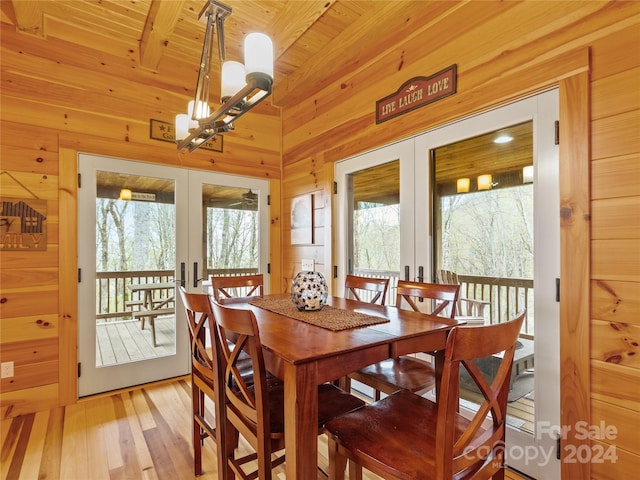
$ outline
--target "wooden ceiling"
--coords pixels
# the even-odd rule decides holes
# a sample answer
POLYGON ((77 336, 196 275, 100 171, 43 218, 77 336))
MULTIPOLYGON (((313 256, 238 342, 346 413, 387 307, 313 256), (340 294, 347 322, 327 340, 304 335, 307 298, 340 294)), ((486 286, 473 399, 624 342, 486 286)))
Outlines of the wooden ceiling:
MULTIPOLYGON (((205 27, 197 18, 207 1, 201 0, 1 0, 2 22, 15 25, 20 31, 45 38, 53 37, 106 52, 114 53, 123 46, 137 66, 153 71, 158 70, 163 58, 192 62, 195 70, 199 64, 205 27)), ((315 57, 337 42, 344 46, 344 33, 357 31, 357 37, 371 35, 379 28, 371 19, 373 13, 388 11, 387 2, 368 1, 321 0, 222 0, 233 10, 225 23, 225 39, 227 59, 243 61, 242 47, 245 35, 256 31, 268 34, 273 40, 275 55, 274 97, 280 100, 277 105, 285 105, 289 87, 288 77, 303 67, 302 76, 309 78, 326 73, 327 61, 315 57)), ((401 11, 399 7, 406 2, 399 2, 392 10, 401 11)))

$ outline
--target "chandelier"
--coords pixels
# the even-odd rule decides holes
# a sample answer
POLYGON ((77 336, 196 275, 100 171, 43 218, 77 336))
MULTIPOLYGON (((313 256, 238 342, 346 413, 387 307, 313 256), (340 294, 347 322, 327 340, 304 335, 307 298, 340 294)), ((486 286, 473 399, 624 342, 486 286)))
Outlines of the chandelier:
POLYGON ((194 100, 188 103, 188 113, 176 115, 175 131, 178 150, 187 149, 191 152, 203 145, 217 134, 221 134, 234 129, 234 122, 271 94, 273 79, 273 46, 269 37, 261 33, 250 33, 244 40, 244 64, 234 61, 226 61, 224 38, 224 21, 232 12, 231 8, 215 0, 208 0, 199 15, 199 20, 206 22, 206 28, 200 65, 194 100), (209 112, 211 69, 213 63, 214 37, 217 27, 217 47, 221 70, 221 105, 213 112, 209 112))

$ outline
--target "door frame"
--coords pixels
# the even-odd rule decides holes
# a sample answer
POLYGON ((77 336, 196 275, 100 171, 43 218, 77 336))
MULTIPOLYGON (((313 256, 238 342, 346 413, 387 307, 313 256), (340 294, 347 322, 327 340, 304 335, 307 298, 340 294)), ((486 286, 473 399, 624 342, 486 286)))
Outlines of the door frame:
MULTIPOLYGON (((83 382, 80 376, 78 383, 78 393, 80 397, 104 392, 143 383, 184 375, 189 372, 189 349, 178 347, 188 345, 187 328, 183 309, 179 308, 177 286, 175 293, 175 350, 174 354, 132 362, 99 367, 95 366, 96 351, 95 302, 95 291, 96 280, 95 269, 95 247, 82 248, 79 244, 78 253, 78 265, 82 270, 81 280, 77 284, 79 302, 77 314, 87 316, 78 323, 78 360, 83 363, 82 374, 87 380, 83 382), (82 303, 82 291, 90 298, 82 303)), ((84 243, 95 244, 95 229, 96 171, 120 172, 126 174, 150 176, 175 180, 174 200, 175 212, 175 240, 174 279, 178 280, 178 267, 187 248, 188 216, 179 213, 188 211, 188 198, 183 196, 188 189, 188 170, 169 166, 154 166, 151 170, 149 164, 142 162, 97 155, 81 154, 78 157, 78 170, 84 177, 78 192, 79 201, 83 196, 87 199, 79 202, 77 214, 79 221, 78 235, 84 235, 84 243), (86 222, 91 218, 94 222, 86 222), (83 218, 81 210, 85 212, 83 218)))

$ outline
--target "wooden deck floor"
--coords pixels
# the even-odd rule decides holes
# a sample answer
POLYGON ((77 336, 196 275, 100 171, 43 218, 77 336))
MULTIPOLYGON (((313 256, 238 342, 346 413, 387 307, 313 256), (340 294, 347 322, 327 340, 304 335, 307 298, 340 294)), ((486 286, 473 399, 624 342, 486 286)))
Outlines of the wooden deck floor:
POLYGON ((101 323, 96 325, 96 366, 105 366, 142 360, 171 354, 175 353, 175 316, 166 316, 156 318, 155 323, 157 346, 153 347, 151 328, 146 321, 144 331, 141 327, 141 322, 137 320, 112 321, 107 323, 101 323))
MULTIPOLYGON (((194 479, 191 439, 191 390, 189 376, 82 399, 75 404, 10 419, 3 419, 0 424, 2 441, 0 459, 0 479, 5 480, 29 480, 39 478, 53 480, 171 480, 194 479)), ((203 451, 203 475, 197 478, 203 480, 217 480, 216 452, 214 442, 206 440, 203 451)), ((326 437, 321 434, 318 438, 319 467, 326 471, 327 461, 326 437)), ((287 479, 282 465, 274 471, 274 479, 287 479)), ((507 480, 525 480, 513 472, 507 471, 507 480)), ((379 477, 364 471, 364 480, 378 480, 379 477)), ((241 441, 241 449, 246 450, 249 446, 241 441)), ((318 479, 324 478, 319 472, 318 479)))

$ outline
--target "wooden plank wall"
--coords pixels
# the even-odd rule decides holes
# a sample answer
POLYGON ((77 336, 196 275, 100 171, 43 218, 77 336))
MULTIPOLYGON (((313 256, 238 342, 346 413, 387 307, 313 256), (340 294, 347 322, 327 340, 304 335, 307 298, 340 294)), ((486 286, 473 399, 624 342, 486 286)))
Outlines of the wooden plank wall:
POLYGON ((640 396, 640 348, 640 119, 640 2, 547 2, 503 3, 471 2, 435 12, 435 17, 408 14, 405 26, 374 42, 379 48, 373 53, 366 43, 352 46, 350 67, 328 73, 326 78, 284 99, 283 108, 283 290, 300 267, 302 258, 315 258, 319 269, 330 279, 333 250, 329 231, 308 246, 291 245, 287 235, 292 197, 311 192, 324 213, 314 212, 327 223, 331 210, 333 163, 460 118, 559 84, 564 103, 561 118, 568 119, 561 156, 565 178, 561 180, 564 217, 563 288, 562 349, 562 421, 570 425, 580 418, 593 425, 614 425, 618 433, 592 440, 570 436, 568 443, 589 453, 613 447, 618 457, 617 462, 563 462, 563 478, 632 479, 640 467, 640 396), (458 68, 458 94, 379 125, 375 124, 375 102, 415 76, 432 74, 456 62, 458 68))
POLYGON ((3 418, 75 402, 77 398, 76 359, 77 339, 76 248, 77 214, 77 153, 81 152, 232 174, 263 177, 270 180, 271 206, 271 271, 274 278, 280 278, 280 180, 281 174, 280 109, 266 100, 231 133, 225 135, 223 154, 199 150, 191 154, 177 152, 175 144, 149 139, 149 119, 172 122, 175 114, 184 111, 195 87, 198 61, 181 63, 174 61, 161 63, 158 73, 132 67, 129 49, 116 44, 109 54, 97 54, 89 34, 83 47, 52 37, 46 39, 16 32, 13 26, 3 23, 1 27, 2 90, 0 99, 2 110, 0 147, 2 195, 47 200, 48 243, 46 251, 2 251, 0 263, 0 360, 15 362, 15 377, 2 379, 0 398, 3 418))

